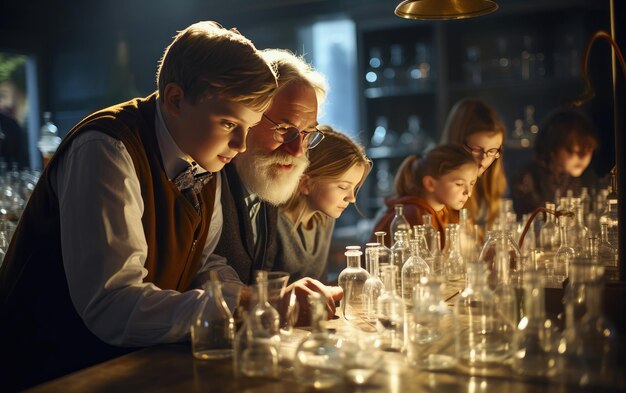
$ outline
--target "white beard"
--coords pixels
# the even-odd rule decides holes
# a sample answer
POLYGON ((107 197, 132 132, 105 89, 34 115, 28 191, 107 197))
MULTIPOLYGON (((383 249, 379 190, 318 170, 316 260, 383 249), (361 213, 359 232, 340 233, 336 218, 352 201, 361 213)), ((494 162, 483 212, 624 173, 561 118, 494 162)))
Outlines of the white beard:
POLYGON ((258 195, 260 199, 276 206, 280 205, 288 201, 298 187, 300 178, 308 166, 309 162, 308 158, 304 155, 297 157, 278 151, 268 154, 250 149, 244 153, 237 156, 234 161, 238 173, 243 183, 249 191, 258 195), (291 171, 285 172, 279 171, 275 165, 290 165, 294 166, 291 171))

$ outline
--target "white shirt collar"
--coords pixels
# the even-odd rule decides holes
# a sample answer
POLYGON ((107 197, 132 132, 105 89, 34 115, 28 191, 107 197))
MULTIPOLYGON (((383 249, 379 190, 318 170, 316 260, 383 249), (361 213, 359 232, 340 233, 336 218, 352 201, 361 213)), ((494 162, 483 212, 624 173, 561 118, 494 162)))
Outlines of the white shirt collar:
MULTIPOLYGON (((172 137, 163 119, 158 98, 156 102, 155 126, 157 139, 165 171, 169 179, 173 179, 188 166, 194 164, 192 157, 182 151, 172 137)), ((203 173, 207 171, 198 164, 196 173, 203 173)))

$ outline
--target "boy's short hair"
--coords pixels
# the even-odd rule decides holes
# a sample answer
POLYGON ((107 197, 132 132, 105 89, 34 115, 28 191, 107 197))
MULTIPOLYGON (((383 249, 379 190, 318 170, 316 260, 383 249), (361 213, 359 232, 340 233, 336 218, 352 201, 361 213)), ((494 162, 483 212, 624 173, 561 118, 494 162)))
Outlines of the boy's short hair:
POLYGON ((302 57, 294 54, 287 49, 262 49, 261 54, 264 58, 275 70, 277 74, 279 91, 291 83, 296 82, 302 82, 307 84, 313 88, 316 94, 318 103, 318 107, 321 107, 327 95, 328 85, 326 79, 323 74, 313 69, 309 63, 302 57))
POLYGON ((276 75, 272 68, 256 49, 252 42, 239 33, 236 29, 229 30, 212 21, 203 21, 191 25, 177 34, 172 42, 166 49, 160 62, 157 74, 157 85, 160 98, 164 96, 165 87, 170 83, 176 83, 181 87, 188 101, 194 103, 203 98, 217 98, 240 103, 260 112, 265 111, 269 106, 277 87, 276 75))

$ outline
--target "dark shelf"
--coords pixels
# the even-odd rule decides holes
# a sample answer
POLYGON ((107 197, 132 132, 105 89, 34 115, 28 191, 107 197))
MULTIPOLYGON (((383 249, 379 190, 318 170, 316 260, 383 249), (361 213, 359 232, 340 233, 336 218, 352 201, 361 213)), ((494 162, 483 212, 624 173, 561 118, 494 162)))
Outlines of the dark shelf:
POLYGON ((371 147, 367 149, 367 153, 368 157, 372 159, 393 158, 398 158, 405 157, 412 154, 416 154, 416 152, 410 149, 405 147, 391 146, 381 146, 379 147, 371 147))
POLYGON ((582 79, 573 77, 571 78, 546 78, 534 80, 489 81, 481 84, 461 83, 452 83, 449 87, 450 91, 461 93, 471 92, 476 93, 491 91, 507 91, 512 90, 530 92, 534 92, 554 89, 569 90, 582 88, 582 79))
POLYGON ((435 94, 435 90, 434 85, 437 81, 430 80, 430 82, 426 82, 421 86, 412 87, 412 86, 377 87, 364 89, 364 96, 369 99, 400 96, 421 95, 430 95, 435 94))

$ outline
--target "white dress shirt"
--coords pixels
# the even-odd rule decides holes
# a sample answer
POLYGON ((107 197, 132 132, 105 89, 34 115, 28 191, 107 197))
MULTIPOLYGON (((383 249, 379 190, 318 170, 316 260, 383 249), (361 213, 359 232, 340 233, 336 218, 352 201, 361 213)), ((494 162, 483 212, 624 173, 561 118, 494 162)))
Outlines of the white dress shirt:
MULTIPOLYGON (((202 301, 203 289, 194 289, 182 293, 174 290, 162 290, 152 283, 141 281, 148 273, 144 266, 148 250, 142 223, 144 207, 139 183, 131 157, 122 142, 96 130, 89 130, 76 137, 61 157, 52 173, 52 186, 58 196, 61 222, 61 242, 64 266, 72 302, 86 325, 94 334, 107 343, 120 346, 140 346, 188 340, 192 317, 202 301)), ((156 125, 157 138, 167 176, 172 179, 190 163, 192 159, 180 150, 169 133, 163 120, 157 102, 156 125)), ((203 254, 203 262, 193 284, 199 288, 206 279, 211 266, 207 259, 215 248, 220 236, 223 219, 220 199, 222 182, 218 175, 214 210, 203 254)), ((241 283, 232 280, 223 284, 224 298, 232 309, 236 303, 241 283)), ((218 264, 216 268, 220 277, 233 268, 218 264)))

